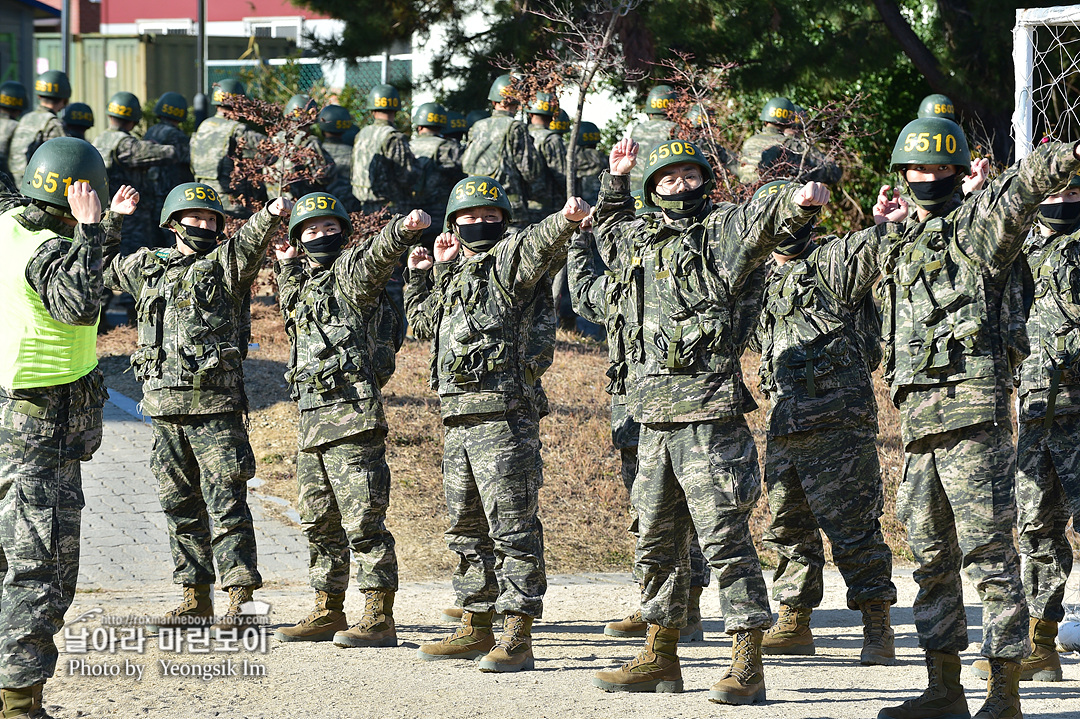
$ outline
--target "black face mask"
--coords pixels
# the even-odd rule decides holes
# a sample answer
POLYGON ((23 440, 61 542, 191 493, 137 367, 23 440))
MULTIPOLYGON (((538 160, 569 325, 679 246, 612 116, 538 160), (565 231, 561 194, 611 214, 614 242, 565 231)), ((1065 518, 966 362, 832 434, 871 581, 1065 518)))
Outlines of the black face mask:
POLYGON ((220 241, 222 235, 215 230, 185 225, 174 220, 171 228, 178 232, 184 244, 199 254, 205 254, 216 248, 220 241))
POLYGON ((957 174, 931 181, 919 182, 906 182, 914 197, 915 203, 920 207, 931 211, 945 204, 954 195, 958 180, 963 179, 957 174))
POLYGON ((1040 204, 1037 213, 1039 221, 1057 233, 1066 233, 1073 229, 1080 218, 1080 202, 1063 202, 1051 204, 1040 204))
POLYGON ((660 195, 655 190, 650 193, 650 199, 654 205, 658 206, 668 215, 677 219, 681 219, 694 216, 700 212, 705 203, 707 193, 709 189, 709 183, 704 182, 698 188, 670 195, 660 195))
POLYGON ((779 254, 787 256, 793 256, 801 254, 806 247, 813 232, 814 228, 814 221, 809 222, 793 235, 778 246, 774 251, 779 254))
POLYGON ((305 252, 321 265, 330 266, 340 255, 346 241, 345 236, 340 232, 324 235, 311 240, 301 240, 305 252))
POLYGON ((480 253, 488 251, 502 238, 505 230, 505 223, 501 221, 496 223, 488 222, 482 222, 466 224, 455 224, 456 233, 465 247, 474 252, 480 253))

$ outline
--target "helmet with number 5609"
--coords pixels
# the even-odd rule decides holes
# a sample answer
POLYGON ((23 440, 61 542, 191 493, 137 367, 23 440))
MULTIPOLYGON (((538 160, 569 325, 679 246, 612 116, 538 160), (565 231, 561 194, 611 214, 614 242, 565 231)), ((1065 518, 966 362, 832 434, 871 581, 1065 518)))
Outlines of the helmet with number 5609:
POLYGON ((490 177, 484 176, 471 176, 459 181, 451 191, 444 220, 444 229, 452 230, 452 220, 455 213, 464 210, 482 207, 496 207, 503 210, 505 223, 511 221, 511 206, 504 189, 498 181, 490 177))
POLYGON ((207 210, 213 212, 217 215, 217 231, 223 231, 225 222, 225 213, 216 189, 203 183, 193 182, 182 184, 172 189, 165 199, 160 216, 160 227, 168 229, 174 214, 186 210, 207 210))
POLYGON ((314 192, 301 197, 295 204, 291 212, 288 231, 290 243, 297 246, 302 223, 308 220, 326 217, 333 217, 342 222, 342 234, 347 238, 352 232, 351 218, 340 200, 327 192, 314 192))
POLYGON ((958 174, 967 175, 970 171, 970 153, 964 132, 956 122, 940 117, 929 117, 912 120, 904 127, 897 139, 892 153, 890 171, 902 170, 904 166, 917 164, 928 165, 954 165, 958 167, 958 174))
POLYGON ((76 182, 87 181, 97 194, 102 206, 106 206, 109 200, 107 173, 102 157, 95 147, 84 140, 70 137, 49 139, 35 151, 28 164, 20 186, 20 193, 32 199, 63 208, 69 208, 67 193, 69 187, 76 182))
POLYGON ((699 148, 691 142, 677 139, 667 141, 659 145, 651 151, 645 161, 643 172, 643 187, 646 204, 654 204, 656 199, 652 197, 656 182, 664 169, 673 165, 689 163, 699 166, 702 170, 706 194, 710 191, 716 180, 711 166, 699 148))

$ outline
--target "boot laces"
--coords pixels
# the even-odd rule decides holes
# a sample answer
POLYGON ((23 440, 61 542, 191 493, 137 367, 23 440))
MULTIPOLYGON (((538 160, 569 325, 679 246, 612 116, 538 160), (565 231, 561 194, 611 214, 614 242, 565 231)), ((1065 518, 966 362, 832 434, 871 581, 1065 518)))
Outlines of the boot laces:
POLYGON ((365 590, 361 592, 365 596, 364 610, 362 615, 355 627, 359 629, 369 629, 383 622, 382 602, 378 602, 379 592, 374 590, 365 590))
POLYGON ((867 610, 864 614, 864 633, 865 639, 868 644, 882 644, 885 636, 885 623, 884 619, 885 615, 883 606, 879 604, 872 604, 867 606, 867 610))
POLYGON ((985 704, 989 706, 1008 702, 1008 681, 1004 667, 1004 663, 998 660, 991 660, 990 665, 988 694, 985 704))
POLYGON ((229 587, 229 604, 224 616, 233 617, 239 616, 242 612, 241 608, 243 604, 247 603, 251 598, 248 592, 242 587, 229 587))
POLYGON ((750 632, 740 632, 735 634, 731 665, 724 677, 734 677, 742 684, 749 684, 755 672, 753 664, 754 643, 750 632))
POLYGON ((506 615, 504 622, 504 628, 497 642, 497 646, 501 647, 508 653, 514 649, 524 644, 524 628, 525 624, 523 618, 512 615, 506 615))

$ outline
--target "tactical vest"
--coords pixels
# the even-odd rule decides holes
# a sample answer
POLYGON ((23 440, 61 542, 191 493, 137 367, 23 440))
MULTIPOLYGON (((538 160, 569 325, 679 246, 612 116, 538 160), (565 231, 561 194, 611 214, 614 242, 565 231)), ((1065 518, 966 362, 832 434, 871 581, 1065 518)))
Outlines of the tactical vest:
MULTIPOLYGON (((421 208, 441 209, 445 210, 450 192, 456 179, 451 180, 444 169, 438 165, 437 159, 440 148, 451 141, 436 136, 420 135, 410 139, 410 148, 415 157, 418 178, 413 191, 414 203, 421 208)), ((441 223, 442 217, 432 217, 435 224, 441 223)))
POLYGON ((388 139, 398 131, 392 125, 379 123, 367 126, 360 131, 354 143, 353 149, 351 182, 353 196, 361 202, 378 202, 388 200, 385 196, 379 196, 373 186, 372 175, 387 176, 388 172, 372 172, 374 163, 382 165, 390 162, 382 153, 388 139))
POLYGON ((243 298, 234 297, 226 288, 225 271, 218 257, 219 249, 204 256, 196 255, 169 261, 170 251, 146 252, 142 266, 143 288, 136 300, 138 323, 138 347, 131 357, 131 365, 137 380, 143 382, 144 395, 160 390, 193 390, 190 412, 197 413, 201 391, 211 389, 234 392, 243 386, 242 357, 239 334, 243 298))
POLYGON ((4 238, 4 261, 0 265, 0 304, 4 309, 0 316, 0 386, 8 390, 56 386, 72 382, 88 374, 97 366, 96 345, 96 323, 88 326, 74 326, 57 321, 46 310, 40 296, 28 283, 25 276, 27 266, 42 244, 56 236, 52 232, 28 230, 16 219, 24 210, 17 208, 0 215, 0 237, 4 238))
POLYGON ((39 108, 35 111, 27 114, 22 117, 12 136, 9 148, 8 165, 11 174, 18 185, 34 152, 45 140, 46 131, 50 124, 55 123, 58 129, 56 136, 63 136, 62 127, 59 119, 52 111, 39 108))
POLYGON ((520 171, 509 150, 509 138, 512 128, 517 125, 525 129, 523 123, 508 114, 497 115, 478 121, 469 132, 469 140, 462 157, 462 170, 468 176, 476 175, 493 177, 503 185, 514 212, 516 218, 520 219, 528 198, 528 191, 520 171))
POLYGON ((191 139, 191 169, 196 181, 210 184, 223 192, 230 188, 233 163, 230 152, 233 146, 233 136, 245 129, 240 121, 214 116, 203 121, 191 139))
POLYGON ((8 157, 11 140, 14 133, 18 125, 18 121, 3 116, 0 120, 0 171, 8 172, 8 157))
POLYGON ((134 182, 132 177, 133 173, 117 159, 117 152, 120 146, 129 135, 123 131, 109 129, 104 132, 96 138, 93 144, 103 158, 107 173, 110 188, 117 188, 125 184, 134 185, 143 184, 134 182))
POLYGON ((352 145, 340 142, 333 142, 328 140, 324 142, 323 147, 335 163, 331 177, 327 185, 327 192, 348 205, 348 198, 352 198, 351 178, 352 156, 352 145))
POLYGON ((606 373, 609 381, 605 391, 615 396, 622 396, 626 394, 629 369, 628 357, 629 347, 633 340, 629 331, 631 327, 636 327, 637 339, 640 339, 641 318, 638 305, 627 301, 634 291, 634 276, 642 274, 640 266, 633 266, 606 271, 605 303, 608 310, 605 316, 605 329, 607 337, 609 366, 606 373))

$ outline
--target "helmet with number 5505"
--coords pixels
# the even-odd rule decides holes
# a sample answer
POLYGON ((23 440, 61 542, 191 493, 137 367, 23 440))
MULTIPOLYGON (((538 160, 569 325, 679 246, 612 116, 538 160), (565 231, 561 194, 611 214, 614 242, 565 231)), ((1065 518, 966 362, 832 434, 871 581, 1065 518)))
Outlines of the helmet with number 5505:
POLYGON ((67 209, 69 205, 67 194, 68 188, 76 182, 87 181, 97 194, 102 206, 106 206, 109 200, 107 173, 102 157, 95 147, 84 140, 70 137, 49 139, 35 151, 28 164, 20 186, 20 193, 32 199, 67 209))
POLYGON ((655 196, 655 184, 664 169, 674 165, 689 163, 699 166, 702 170, 703 182, 706 194, 710 191, 715 181, 713 170, 701 151, 692 142, 676 139, 662 143, 652 150, 646 159, 643 171, 643 187, 646 204, 658 205, 659 199, 655 196))

